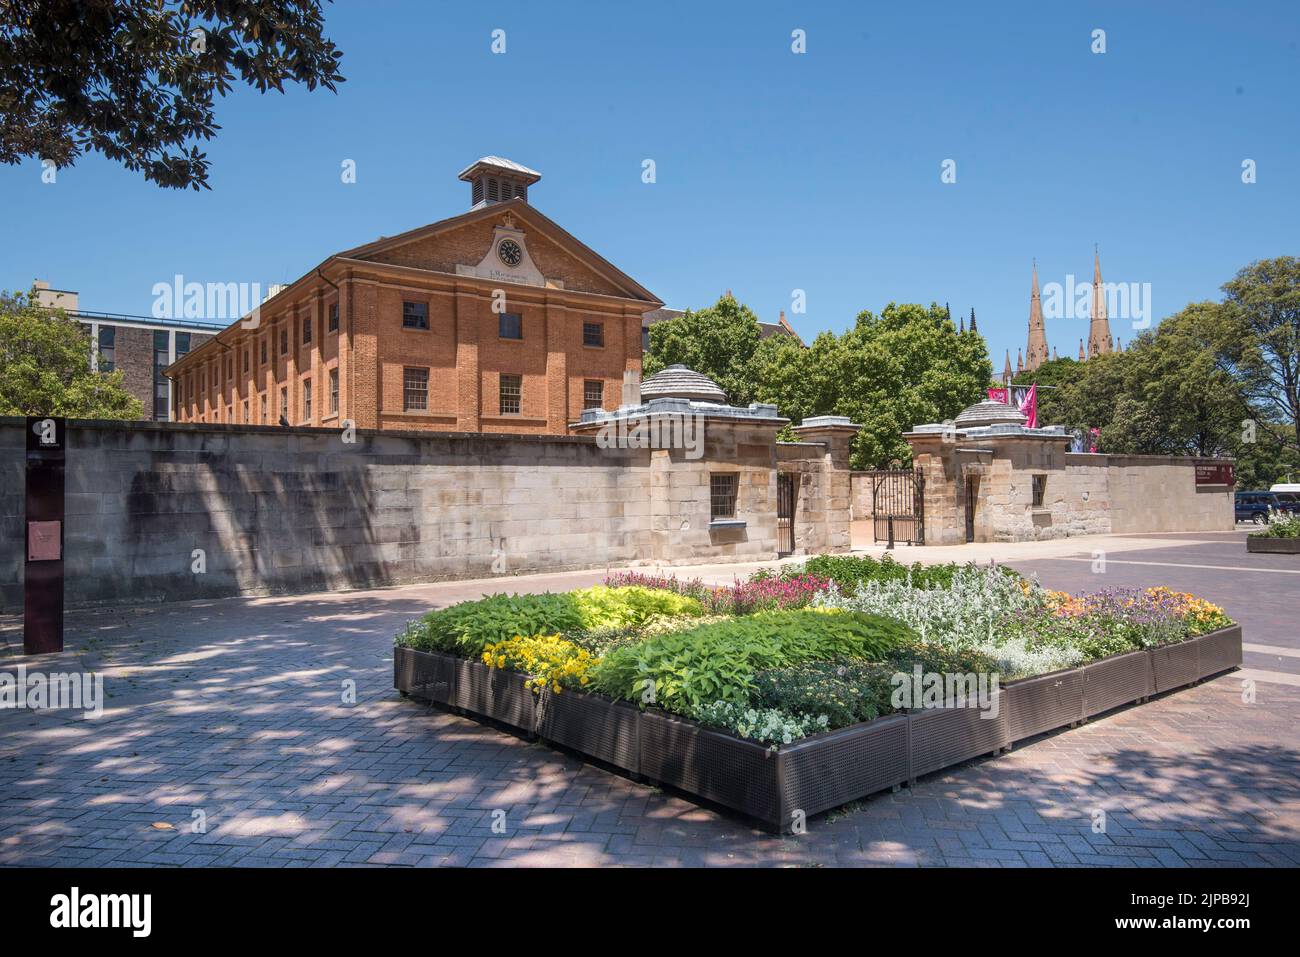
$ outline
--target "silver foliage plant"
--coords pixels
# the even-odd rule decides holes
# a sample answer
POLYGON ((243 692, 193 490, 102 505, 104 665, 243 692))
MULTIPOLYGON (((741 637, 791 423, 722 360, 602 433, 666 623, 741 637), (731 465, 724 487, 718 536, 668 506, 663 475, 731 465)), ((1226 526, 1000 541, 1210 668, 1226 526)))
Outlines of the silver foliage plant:
POLYGON ((1085 657, 1076 649, 1065 647, 1029 648, 1021 638, 1008 638, 998 624, 1017 616, 1045 614, 1045 594, 1035 577, 1025 587, 1018 578, 1002 573, 993 565, 982 567, 971 564, 955 570, 950 587, 917 588, 907 580, 870 580, 859 584, 852 594, 843 593, 833 584, 813 601, 814 606, 875 613, 900 620, 914 629, 922 640, 952 649, 979 651, 995 658, 1006 678, 1039 674, 1079 664, 1085 657))

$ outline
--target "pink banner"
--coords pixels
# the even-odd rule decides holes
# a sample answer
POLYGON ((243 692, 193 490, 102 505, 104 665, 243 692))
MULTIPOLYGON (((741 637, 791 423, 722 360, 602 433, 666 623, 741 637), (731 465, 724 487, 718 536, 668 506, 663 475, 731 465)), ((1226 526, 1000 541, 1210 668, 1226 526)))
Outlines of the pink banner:
POLYGON ((1037 406, 1036 383, 1029 388, 1019 403, 1019 409, 1027 418, 1027 428, 1037 428, 1037 406))
POLYGON ((1005 404, 1008 402, 1007 392, 1007 388, 991 388, 986 389, 989 400, 1001 402, 1005 404))

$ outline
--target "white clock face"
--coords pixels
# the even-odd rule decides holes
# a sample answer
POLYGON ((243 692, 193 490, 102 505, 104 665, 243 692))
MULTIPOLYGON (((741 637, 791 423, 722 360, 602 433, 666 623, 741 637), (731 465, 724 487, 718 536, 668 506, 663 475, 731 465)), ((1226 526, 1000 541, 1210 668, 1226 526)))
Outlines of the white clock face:
POLYGON ((505 265, 513 267, 519 265, 522 259, 523 251, 519 244, 513 240, 506 239, 499 243, 497 249, 498 257, 505 265))

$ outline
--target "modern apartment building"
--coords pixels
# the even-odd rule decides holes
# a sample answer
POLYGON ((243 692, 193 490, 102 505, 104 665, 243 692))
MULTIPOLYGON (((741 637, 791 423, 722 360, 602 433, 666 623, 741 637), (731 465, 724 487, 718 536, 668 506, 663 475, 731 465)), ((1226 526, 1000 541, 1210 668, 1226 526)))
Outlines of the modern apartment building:
POLYGON ((80 322, 88 330, 92 368, 107 372, 121 370, 124 374, 124 385, 144 406, 144 418, 163 421, 173 418, 172 381, 163 373, 167 367, 214 336, 222 328, 215 324, 183 320, 162 320, 149 317, 86 311, 79 308, 79 295, 76 291, 53 289, 47 281, 37 280, 35 286, 37 304, 64 310, 68 316, 80 322))

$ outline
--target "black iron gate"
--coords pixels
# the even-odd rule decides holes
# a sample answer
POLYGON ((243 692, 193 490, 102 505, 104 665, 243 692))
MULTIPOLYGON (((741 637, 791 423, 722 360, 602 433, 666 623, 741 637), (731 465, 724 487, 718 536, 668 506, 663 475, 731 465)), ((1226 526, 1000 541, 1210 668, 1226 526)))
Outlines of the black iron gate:
POLYGON ((778 556, 791 555, 794 551, 794 517, 796 509, 796 494, 797 486, 794 473, 778 473, 778 507, 777 511, 778 525, 778 556))
POLYGON ((917 545, 924 545, 924 507, 923 503, 924 481, 922 473, 909 469, 869 471, 873 487, 872 510, 874 540, 892 543, 901 541, 917 545))
POLYGON ((978 498, 978 490, 979 478, 974 475, 968 475, 965 480, 965 541, 971 543, 975 541, 975 511, 978 498))

